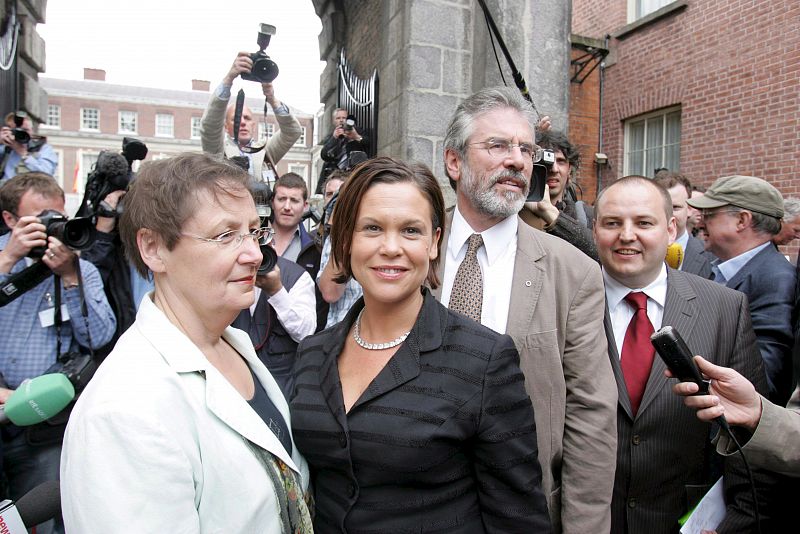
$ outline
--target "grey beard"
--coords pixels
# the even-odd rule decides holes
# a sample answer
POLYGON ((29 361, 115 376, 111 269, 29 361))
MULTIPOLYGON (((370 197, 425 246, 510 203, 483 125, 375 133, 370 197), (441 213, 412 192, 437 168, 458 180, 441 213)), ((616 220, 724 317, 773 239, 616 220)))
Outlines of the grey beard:
POLYGON ((465 168, 463 185, 471 203, 478 212, 488 216, 505 218, 519 213, 524 204, 529 186, 529 182, 520 171, 502 171, 489 178, 485 189, 478 190, 482 186, 473 176, 470 169, 465 168), (524 194, 516 193, 512 191, 497 192, 493 188, 499 178, 512 176, 524 182, 528 185, 524 194))

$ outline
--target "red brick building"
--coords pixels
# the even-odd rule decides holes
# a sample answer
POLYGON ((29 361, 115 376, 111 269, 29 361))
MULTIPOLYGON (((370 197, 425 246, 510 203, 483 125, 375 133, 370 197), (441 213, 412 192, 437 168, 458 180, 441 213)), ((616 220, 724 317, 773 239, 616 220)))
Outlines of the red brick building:
POLYGON ((579 179, 586 199, 594 199, 598 177, 600 186, 626 174, 653 175, 657 167, 684 172, 694 183, 706 186, 721 175, 744 174, 766 178, 786 196, 800 196, 800 2, 792 0, 573 0, 572 26, 573 40, 573 74, 579 69, 575 58, 585 57, 587 44, 608 52, 603 61, 582 83, 572 83, 570 109, 570 137, 581 146, 583 166, 579 179), (607 164, 597 166, 594 153, 607 154, 607 164))
MULTIPOLYGON (((149 149, 147 159, 158 159, 184 152, 201 150, 199 132, 200 119, 210 97, 209 81, 193 80, 191 92, 106 84, 104 70, 84 69, 84 80, 64 80, 41 77, 39 81, 48 94, 47 115, 38 132, 46 137, 60 158, 56 178, 68 194, 72 193, 70 204, 82 195, 86 177, 101 150, 120 150, 123 137, 135 137, 146 143, 149 149)), ((312 164, 312 151, 314 135, 314 116, 292 108, 292 112, 304 128, 304 133, 294 146, 278 164, 279 174, 291 171, 305 177, 312 192, 317 174, 312 164)), ((263 138, 273 135, 279 128, 271 112, 264 121, 263 100, 248 97, 247 102, 259 124, 259 136, 263 138)))

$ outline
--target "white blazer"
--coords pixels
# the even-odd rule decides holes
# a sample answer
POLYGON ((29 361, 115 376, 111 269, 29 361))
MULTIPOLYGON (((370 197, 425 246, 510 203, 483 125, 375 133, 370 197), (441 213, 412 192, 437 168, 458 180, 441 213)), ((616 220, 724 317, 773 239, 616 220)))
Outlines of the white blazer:
MULTIPOLYGON (((269 476, 245 439, 274 454, 299 474, 304 489, 308 487, 308 466, 294 444, 291 458, 260 417, 201 352, 147 297, 143 301, 134 323, 115 346, 77 402, 66 431, 61 458, 61 486, 62 512, 68 533, 127 532, 218 533, 280 532, 279 506, 269 476)), ((279 386, 256 355, 247 334, 229 327, 222 336, 243 356, 290 427, 289 408, 279 386)))

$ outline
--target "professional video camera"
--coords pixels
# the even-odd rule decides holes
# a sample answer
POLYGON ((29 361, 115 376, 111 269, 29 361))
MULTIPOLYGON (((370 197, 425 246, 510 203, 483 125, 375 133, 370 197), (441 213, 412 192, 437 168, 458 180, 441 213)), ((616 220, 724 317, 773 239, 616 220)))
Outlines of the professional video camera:
POLYGON ((105 217, 117 217, 121 212, 121 203, 115 210, 103 202, 104 198, 113 191, 126 190, 131 180, 133 161, 142 160, 146 157, 148 149, 144 143, 134 138, 124 137, 122 144, 122 152, 101 151, 92 171, 88 174, 83 201, 77 212, 77 216, 99 215, 105 217))
POLYGON ((276 32, 275 26, 262 23, 258 34, 257 43, 259 47, 259 51, 249 55, 254 65, 253 66, 250 73, 244 73, 241 75, 242 79, 262 83, 270 83, 278 76, 279 70, 277 64, 270 59, 265 50, 269 44, 271 38, 276 32))

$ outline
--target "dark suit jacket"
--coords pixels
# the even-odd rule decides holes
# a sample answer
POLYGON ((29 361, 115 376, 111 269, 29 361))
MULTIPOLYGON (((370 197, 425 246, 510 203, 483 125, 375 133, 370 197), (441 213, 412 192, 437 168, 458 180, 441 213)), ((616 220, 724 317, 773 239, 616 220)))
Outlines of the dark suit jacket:
MULTIPOLYGON (((711 425, 700 421, 693 410, 686 407, 681 398, 671 392, 672 381, 664 376, 665 363, 656 355, 639 410, 634 419, 622 372, 611 323, 607 315, 605 324, 611 362, 618 383, 618 454, 612 506, 612 534, 665 534, 678 532, 678 520, 714 482, 711 460, 714 453, 710 440, 711 425)), ((700 354, 716 364, 734 368, 754 383, 759 392, 766 391, 766 381, 749 316, 747 301, 742 294, 701 278, 668 268, 667 292, 662 326, 671 325, 681 334, 693 354, 700 354)), ((754 525, 750 524, 750 492, 739 456, 725 459, 724 469, 727 515, 718 529, 719 534, 733 532, 753 532, 754 525)))
POLYGON ((538 461, 534 417, 512 340, 442 307, 426 290, 423 306, 410 335, 346 415, 336 361, 364 299, 358 301, 342 322, 301 342, 295 369, 296 385, 291 404, 294 441, 311 466, 316 499, 315 532, 427 532, 468 533, 501 532, 537 533, 551 531, 538 461))
POLYGON ((743 292, 748 297, 750 314, 767 375, 769 390, 768 399, 783 407, 787 402, 792 392, 792 357, 793 335, 792 320, 796 280, 794 267, 771 245, 766 247, 745 264, 737 274, 726 283, 727 287, 743 292))
POLYGON ((712 274, 711 261, 716 258, 709 252, 705 251, 703 242, 695 237, 689 235, 688 241, 684 254, 683 262, 681 266, 681 271, 694 274, 706 279, 710 279, 712 274))

